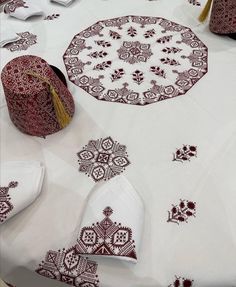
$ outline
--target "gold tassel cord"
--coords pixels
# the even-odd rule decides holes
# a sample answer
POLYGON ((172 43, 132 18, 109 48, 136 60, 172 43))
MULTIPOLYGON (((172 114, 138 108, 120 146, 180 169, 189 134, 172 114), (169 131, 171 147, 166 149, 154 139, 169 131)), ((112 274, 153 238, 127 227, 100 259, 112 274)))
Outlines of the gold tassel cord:
POLYGON ((53 103, 57 119, 59 124, 61 128, 63 128, 67 126, 71 120, 71 118, 69 114, 66 111, 60 98, 55 89, 50 83, 47 78, 43 77, 40 75, 36 73, 29 71, 24 72, 28 75, 30 75, 37 78, 46 83, 49 85, 50 92, 52 96, 53 103))
POLYGON ((209 13, 211 6, 213 0, 208 0, 203 10, 199 16, 198 19, 200 22, 204 22, 206 19, 209 13))

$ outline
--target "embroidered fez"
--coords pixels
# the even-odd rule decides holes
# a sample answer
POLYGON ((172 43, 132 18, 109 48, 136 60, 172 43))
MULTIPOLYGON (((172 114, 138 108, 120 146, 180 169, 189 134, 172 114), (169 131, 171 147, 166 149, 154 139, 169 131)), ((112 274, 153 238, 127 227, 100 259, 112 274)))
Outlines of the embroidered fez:
POLYGON ((211 32, 219 34, 225 34, 229 35, 235 33, 236 33, 236 0, 212 0, 208 0, 204 9, 198 19, 202 22, 205 20, 208 14, 212 4, 212 7, 210 21, 210 28, 211 32))
POLYGON ((30 55, 25 55, 13 59, 3 68, 1 76, 4 91, 9 112, 10 117, 15 126, 24 133, 36 136, 45 136, 56 132, 67 126, 73 117, 74 111, 74 102, 72 96, 69 91, 54 71, 46 61, 39 57, 30 55))

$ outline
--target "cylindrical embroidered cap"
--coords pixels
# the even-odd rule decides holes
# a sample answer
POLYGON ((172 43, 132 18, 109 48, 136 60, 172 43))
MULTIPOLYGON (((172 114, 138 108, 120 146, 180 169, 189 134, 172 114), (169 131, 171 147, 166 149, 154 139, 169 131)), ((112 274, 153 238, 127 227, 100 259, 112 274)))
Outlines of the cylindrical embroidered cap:
POLYGON ((213 2, 211 15, 210 22, 210 30, 215 33, 222 34, 227 34, 236 33, 236 0, 214 0, 213 2))
POLYGON ((31 55, 27 55, 18 57, 12 60, 3 68, 1 76, 4 91, 11 120, 18 129, 24 133, 36 136, 45 136, 56 132, 68 125, 72 118, 74 113, 74 102, 71 94, 64 84, 46 61, 39 57, 31 55))

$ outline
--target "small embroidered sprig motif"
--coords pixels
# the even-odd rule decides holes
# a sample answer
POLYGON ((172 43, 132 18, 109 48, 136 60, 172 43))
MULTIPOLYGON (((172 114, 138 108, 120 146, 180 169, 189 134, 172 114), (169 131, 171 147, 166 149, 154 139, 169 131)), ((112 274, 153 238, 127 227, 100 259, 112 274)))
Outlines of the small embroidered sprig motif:
POLYGON ((176 150, 176 151, 173 155, 173 161, 178 161, 182 162, 186 161, 190 161, 191 158, 196 157, 197 157, 197 148, 196 146, 188 145, 183 145, 183 147, 176 150))
POLYGON ((176 278, 174 282, 170 285, 167 287, 193 287, 193 284, 194 280, 186 279, 182 277, 177 277, 176 275, 176 278))
POLYGON ((59 14, 53 14, 51 15, 45 16, 44 20, 52 20, 56 19, 61 15, 59 14))
POLYGON ((196 216, 196 203, 191 201, 185 200, 180 200, 180 203, 177 205, 173 205, 172 209, 169 211, 168 212, 168 218, 167 222, 170 222, 178 224, 181 222, 185 222, 188 223, 188 219, 196 216))
POLYGON ((188 0, 189 3, 195 6, 201 6, 201 3, 199 1, 195 0, 188 0))

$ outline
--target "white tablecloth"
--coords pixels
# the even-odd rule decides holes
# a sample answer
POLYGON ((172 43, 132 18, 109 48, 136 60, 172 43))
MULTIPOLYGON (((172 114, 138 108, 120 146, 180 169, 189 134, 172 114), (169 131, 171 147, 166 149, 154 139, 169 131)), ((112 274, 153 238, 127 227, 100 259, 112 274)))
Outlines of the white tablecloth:
POLYGON ((37 18, 24 22, 11 18, 1 12, 1 25, 10 22, 17 32, 28 32, 37 35, 37 43, 25 51, 11 52, 5 48, 1 49, 1 69, 10 60, 19 55, 31 54, 40 56, 66 73, 62 57, 74 35, 100 20, 129 15, 159 16, 191 28, 208 48, 208 73, 183 96, 145 106, 140 106, 98 101, 81 89, 68 81, 76 106, 75 118, 66 129, 44 139, 27 136, 16 129, 10 120, 4 100, 4 95, 1 90, 1 160, 39 160, 46 165, 46 175, 41 196, 28 208, 1 226, 0 250, 1 258, 0 277, 18 287, 67 286, 34 273, 49 250, 67 249, 74 245, 78 236, 79 226, 88 194, 96 183, 79 170, 77 153, 92 139, 104 138, 108 136, 127 147, 127 152, 131 163, 123 173, 132 184, 144 201, 145 207, 144 229, 139 259, 136 265, 125 262, 94 258, 98 264, 97 273, 100 287, 158 287, 173 286, 176 277, 184 282, 184 278, 192 279, 192 287, 236 287, 236 180, 235 176, 236 136, 236 96, 236 43, 232 39, 211 34, 207 25, 199 24, 196 19, 201 8, 190 4, 185 0, 159 0, 155 1, 135 0, 86 0, 76 1, 67 8, 41 0, 39 4, 44 8, 45 15, 60 14, 58 18, 50 21, 37 18), (196 216, 178 224, 167 222, 172 205, 178 205, 182 199, 196 202, 196 216), (172 161, 173 153, 184 144, 197 146, 198 154, 191 161, 183 162, 172 161))

